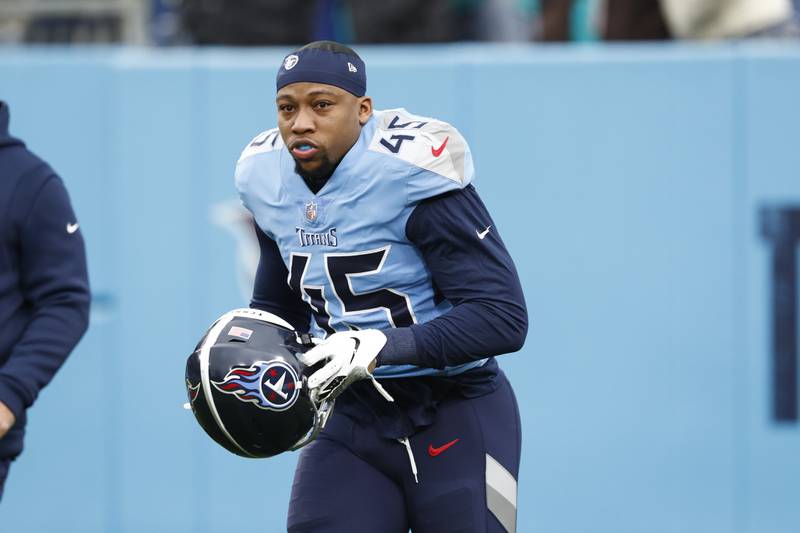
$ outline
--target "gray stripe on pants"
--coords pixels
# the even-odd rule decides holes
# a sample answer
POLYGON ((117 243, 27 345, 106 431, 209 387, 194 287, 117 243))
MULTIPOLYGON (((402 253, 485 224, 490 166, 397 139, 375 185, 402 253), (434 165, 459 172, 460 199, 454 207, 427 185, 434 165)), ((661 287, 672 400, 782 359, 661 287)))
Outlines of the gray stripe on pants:
POLYGON ((517 482, 511 473, 507 470, 495 459, 487 453, 486 458, 486 483, 487 507, 496 517, 508 533, 514 533, 516 529, 516 516, 517 482))
POLYGON ((514 533, 516 530, 516 508, 506 499, 490 486, 487 486, 487 506, 490 511, 498 520, 508 533, 514 533))

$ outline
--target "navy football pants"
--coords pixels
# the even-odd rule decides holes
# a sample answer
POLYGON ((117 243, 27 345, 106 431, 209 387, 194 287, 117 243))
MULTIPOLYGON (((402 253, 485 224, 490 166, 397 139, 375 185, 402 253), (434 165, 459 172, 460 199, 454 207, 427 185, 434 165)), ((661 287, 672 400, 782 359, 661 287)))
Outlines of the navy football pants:
POLYGON ((289 533, 406 533, 410 528, 414 533, 497 532, 514 531, 516 519, 516 483, 519 467, 521 440, 519 414, 514 394, 505 376, 501 374, 499 389, 485 396, 470 399, 456 398, 439 403, 436 423, 409 438, 418 472, 418 484, 414 478, 406 447, 399 441, 380 437, 372 427, 360 425, 345 415, 334 413, 320 436, 302 451, 296 469, 288 516, 289 533))

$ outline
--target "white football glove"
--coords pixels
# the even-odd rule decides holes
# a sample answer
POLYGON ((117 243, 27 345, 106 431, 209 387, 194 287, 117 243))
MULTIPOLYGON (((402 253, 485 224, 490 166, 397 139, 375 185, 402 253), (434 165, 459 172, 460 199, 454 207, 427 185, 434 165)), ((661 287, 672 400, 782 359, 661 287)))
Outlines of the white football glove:
POLYGON ((298 359, 307 366, 311 366, 323 360, 328 360, 324 366, 309 377, 307 384, 313 399, 332 401, 354 381, 369 378, 380 394, 389 401, 394 401, 373 376, 369 369, 386 342, 386 337, 380 330, 369 329, 334 333, 304 354, 299 354, 298 359))

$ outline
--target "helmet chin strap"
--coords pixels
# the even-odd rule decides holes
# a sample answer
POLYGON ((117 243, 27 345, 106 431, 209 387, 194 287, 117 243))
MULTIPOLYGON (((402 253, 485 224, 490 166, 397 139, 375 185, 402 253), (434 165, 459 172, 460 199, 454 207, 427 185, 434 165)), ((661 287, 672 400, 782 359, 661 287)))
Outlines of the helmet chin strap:
MULTIPOLYGON (((291 451, 295 451, 312 442, 325 426, 333 410, 333 402, 323 401, 320 403, 313 390, 309 397, 311 405, 314 410, 314 421, 309 431, 288 449, 291 451)), ((319 341, 307 333, 300 334, 296 332, 296 342, 301 345, 306 346, 313 346, 319 341)), ((307 388, 307 377, 303 376, 298 388, 307 388)))
POLYGON ((381 396, 389 402, 394 402, 394 398, 389 394, 372 374, 370 374, 369 378, 375 388, 381 396))
MULTIPOLYGON (((314 409, 314 422, 312 427, 309 432, 296 442, 289 450, 292 451, 299 449, 313 441, 325 426, 329 418, 333 411, 335 400, 331 400, 325 399, 320 402, 317 396, 316 391, 312 391, 310 395, 311 404, 314 409)), ((370 379, 372 383, 381 396, 389 402, 394 402, 393 398, 380 384, 375 377, 370 375, 370 379)), ((304 376, 300 386, 307 387, 306 382, 307 378, 304 376)))
POLYGON ((332 401, 323 401, 319 408, 316 401, 312 400, 311 403, 314 409, 314 422, 310 431, 289 448, 289 451, 294 451, 301 448, 313 441, 326 425, 328 419, 333 412, 334 402, 332 401))

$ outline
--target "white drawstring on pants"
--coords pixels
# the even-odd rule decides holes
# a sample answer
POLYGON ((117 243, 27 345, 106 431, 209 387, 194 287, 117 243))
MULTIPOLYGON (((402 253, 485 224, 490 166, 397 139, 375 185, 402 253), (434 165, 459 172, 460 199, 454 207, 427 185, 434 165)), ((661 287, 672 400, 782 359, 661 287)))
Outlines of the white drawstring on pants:
POLYGON ((411 467, 412 472, 416 482, 418 485, 417 469, 415 461, 409 439, 406 437, 399 439, 397 439, 400 443, 404 445, 406 449, 411 467))

